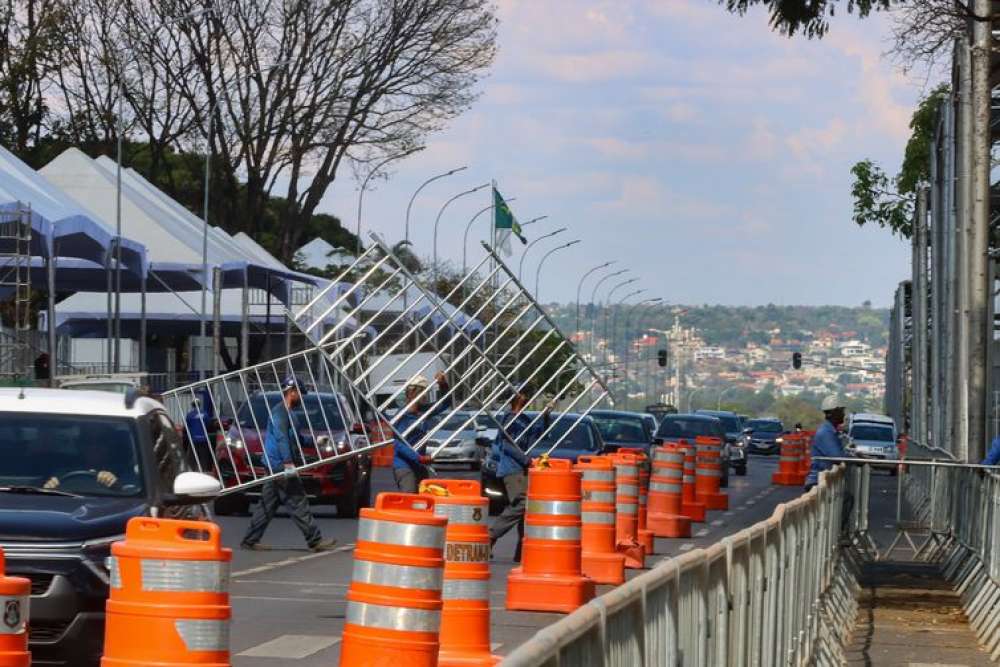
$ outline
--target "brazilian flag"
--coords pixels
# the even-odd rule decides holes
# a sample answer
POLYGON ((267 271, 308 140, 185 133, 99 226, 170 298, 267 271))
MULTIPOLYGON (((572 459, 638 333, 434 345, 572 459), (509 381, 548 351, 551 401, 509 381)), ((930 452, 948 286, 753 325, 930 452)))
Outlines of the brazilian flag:
POLYGON ((511 256, 510 235, 514 235, 524 244, 528 244, 520 225, 517 221, 504 198, 494 185, 493 189, 494 217, 494 224, 497 240, 497 245, 503 252, 505 256, 511 256))

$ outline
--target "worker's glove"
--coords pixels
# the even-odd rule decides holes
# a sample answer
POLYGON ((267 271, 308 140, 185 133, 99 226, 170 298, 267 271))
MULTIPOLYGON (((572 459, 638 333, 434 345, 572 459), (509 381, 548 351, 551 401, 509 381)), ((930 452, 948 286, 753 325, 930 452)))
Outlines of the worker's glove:
POLYGON ((290 463, 285 463, 283 473, 286 478, 297 477, 298 475, 298 470, 294 465, 290 463))

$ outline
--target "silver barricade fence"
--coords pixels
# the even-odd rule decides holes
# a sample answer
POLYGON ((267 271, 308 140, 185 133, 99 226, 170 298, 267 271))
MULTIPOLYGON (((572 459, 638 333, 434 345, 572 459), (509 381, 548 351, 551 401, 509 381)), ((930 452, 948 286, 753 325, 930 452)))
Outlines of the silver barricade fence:
POLYGON ((657 667, 664 665, 711 667, 718 665, 835 665, 843 658, 839 642, 853 625, 856 608, 853 575, 838 546, 847 478, 844 465, 820 474, 819 484, 807 494, 777 507, 772 516, 705 549, 697 549, 667 560, 573 612, 513 651, 501 664, 510 667, 657 667))

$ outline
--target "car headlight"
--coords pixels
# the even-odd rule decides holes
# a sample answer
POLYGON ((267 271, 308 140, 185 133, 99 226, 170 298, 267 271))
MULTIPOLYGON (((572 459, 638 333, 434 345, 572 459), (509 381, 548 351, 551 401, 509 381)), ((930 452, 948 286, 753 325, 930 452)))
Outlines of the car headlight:
POLYGON ((778 437, 775 439, 775 443, 780 445, 784 441, 782 437, 778 437))
POLYGON ((226 437, 226 444, 230 447, 234 449, 244 449, 244 442, 237 438, 230 438, 226 437))

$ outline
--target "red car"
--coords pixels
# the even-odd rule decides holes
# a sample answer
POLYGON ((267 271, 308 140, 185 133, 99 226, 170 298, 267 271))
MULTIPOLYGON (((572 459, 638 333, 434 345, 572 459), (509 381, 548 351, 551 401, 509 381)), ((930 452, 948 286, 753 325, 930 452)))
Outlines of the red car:
MULTIPOLYGON (((356 518, 361 508, 369 506, 371 501, 371 460, 367 452, 326 464, 321 461, 368 445, 363 426, 342 394, 313 392, 306 395, 290 415, 298 433, 298 443, 292 442, 293 459, 297 465, 317 464, 299 473, 311 503, 334 504, 340 517, 356 518)), ((261 432, 267 429, 269 410, 282 409, 280 392, 256 393, 248 402, 241 405, 225 437, 216 446, 216 458, 224 488, 244 484, 269 474, 263 451, 261 432)), ((247 514, 251 501, 259 496, 259 487, 252 486, 223 495, 216 500, 215 510, 219 515, 247 514)))

